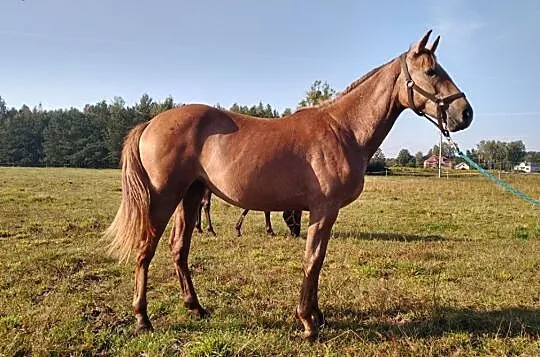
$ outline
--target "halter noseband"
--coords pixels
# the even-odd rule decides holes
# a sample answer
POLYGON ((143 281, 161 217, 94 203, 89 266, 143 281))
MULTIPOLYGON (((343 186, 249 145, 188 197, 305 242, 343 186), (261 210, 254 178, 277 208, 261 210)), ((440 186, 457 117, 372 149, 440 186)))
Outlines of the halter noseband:
POLYGON ((401 67, 406 79, 406 85, 407 89, 409 106, 417 115, 426 117, 430 122, 437 126, 443 135, 448 138, 450 137, 449 132, 446 128, 447 124, 446 111, 450 103, 459 98, 465 98, 465 94, 461 92, 456 93, 443 98, 438 98, 436 94, 430 93, 418 86, 413 80, 410 75, 406 61, 407 53, 403 53, 400 57, 401 67), (414 90, 437 105, 437 122, 416 107, 414 101, 414 90))

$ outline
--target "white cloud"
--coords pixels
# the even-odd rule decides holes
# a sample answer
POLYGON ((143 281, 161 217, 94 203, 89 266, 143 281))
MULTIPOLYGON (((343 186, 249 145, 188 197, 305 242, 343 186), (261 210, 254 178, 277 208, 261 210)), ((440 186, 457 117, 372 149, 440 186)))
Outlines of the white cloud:
POLYGON ((444 36, 450 39, 462 41, 466 41, 470 39, 474 34, 478 30, 488 25, 483 22, 477 21, 470 19, 464 19, 458 20, 450 18, 446 19, 442 19, 438 21, 435 27, 436 32, 444 34, 444 36))

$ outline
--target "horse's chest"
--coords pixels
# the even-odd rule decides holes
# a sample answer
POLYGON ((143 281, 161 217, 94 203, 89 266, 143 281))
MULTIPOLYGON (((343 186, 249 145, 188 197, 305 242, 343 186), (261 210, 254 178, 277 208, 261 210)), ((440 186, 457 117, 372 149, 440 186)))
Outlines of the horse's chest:
POLYGON ((356 199, 362 192, 364 184, 364 177, 363 168, 356 166, 356 167, 345 165, 341 169, 333 174, 334 181, 327 195, 330 198, 334 198, 345 205, 356 199))
POLYGON ((355 172, 351 175, 348 183, 349 189, 349 196, 351 200, 355 199, 360 195, 363 190, 364 184, 364 177, 363 170, 355 170, 355 172))

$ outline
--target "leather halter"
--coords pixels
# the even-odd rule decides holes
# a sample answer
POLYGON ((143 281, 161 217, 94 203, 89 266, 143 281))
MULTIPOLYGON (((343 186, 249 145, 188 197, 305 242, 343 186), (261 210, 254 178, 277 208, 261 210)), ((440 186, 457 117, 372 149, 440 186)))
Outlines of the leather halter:
POLYGON ((296 217, 298 216, 294 214, 298 211, 292 210, 287 210, 283 212, 283 217, 287 225, 291 226, 295 225, 299 225, 301 224, 301 220, 297 220, 296 217))
POLYGON ((437 94, 430 93, 417 85, 413 80, 410 75, 406 61, 407 53, 403 53, 400 57, 401 67, 406 79, 406 85, 407 89, 409 106, 417 115, 426 117, 430 122, 437 126, 443 135, 448 138, 450 137, 449 132, 446 128, 447 124, 446 110, 453 101, 460 98, 465 98, 465 94, 461 92, 456 93, 443 98, 438 98, 437 94), (437 105, 437 112, 436 121, 415 106, 414 99, 414 90, 437 105))

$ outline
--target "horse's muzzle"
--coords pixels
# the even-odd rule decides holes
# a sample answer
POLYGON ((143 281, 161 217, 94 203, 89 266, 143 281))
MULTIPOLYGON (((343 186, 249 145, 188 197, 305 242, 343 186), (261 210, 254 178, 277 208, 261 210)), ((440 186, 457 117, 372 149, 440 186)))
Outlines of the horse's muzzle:
POLYGON ((457 111, 452 116, 450 112, 448 114, 447 127, 450 132, 454 132, 462 130, 467 128, 471 123, 473 119, 473 110, 470 104, 466 103, 465 107, 461 111, 457 111))

